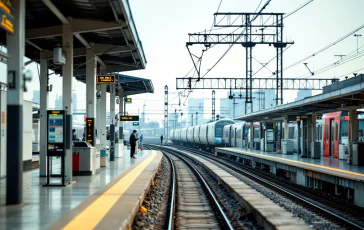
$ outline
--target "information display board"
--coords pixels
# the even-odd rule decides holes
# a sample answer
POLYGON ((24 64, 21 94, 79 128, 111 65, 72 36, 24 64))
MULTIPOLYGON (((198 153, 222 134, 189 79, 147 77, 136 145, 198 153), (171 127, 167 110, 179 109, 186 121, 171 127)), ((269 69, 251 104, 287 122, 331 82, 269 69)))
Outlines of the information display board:
POLYGON ((115 82, 115 75, 97 75, 96 78, 96 83, 99 84, 114 84, 115 82))
POLYGON ((14 10, 12 6, 11 0, 0 0, 0 12, 1 22, 0 24, 1 28, 2 28, 9 33, 14 34, 14 25, 15 21, 14 16, 14 10))
POLYGON ((66 120, 65 111, 63 110, 48 110, 47 113, 47 155, 50 156, 63 156, 65 151, 65 140, 66 120))
POLYGON ((132 103, 132 98, 124 98, 124 103, 130 103, 128 104, 132 103))
POLYGON ((139 126, 139 122, 133 122, 133 126, 139 126))
POLYGON ((93 145, 94 145, 94 118, 86 118, 86 141, 93 145))
POLYGON ((267 143, 273 143, 274 141, 274 129, 267 129, 266 132, 266 139, 267 143))
POLYGON ((139 116, 120 116, 120 121, 139 121, 139 116))

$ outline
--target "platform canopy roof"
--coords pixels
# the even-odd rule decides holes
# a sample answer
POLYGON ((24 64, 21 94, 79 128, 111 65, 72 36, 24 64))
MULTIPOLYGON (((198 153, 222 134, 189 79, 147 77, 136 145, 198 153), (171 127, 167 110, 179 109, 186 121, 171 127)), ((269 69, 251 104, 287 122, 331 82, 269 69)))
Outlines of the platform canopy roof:
POLYGON ((299 115, 303 116, 315 113, 315 114, 320 115, 330 112, 343 111, 347 111, 351 108, 364 108, 364 73, 353 78, 324 87, 323 91, 324 93, 314 96, 305 98, 305 99, 260 111, 236 117, 234 120, 253 121, 263 121, 280 120, 289 115, 295 116, 299 115))
MULTIPOLYGON (((106 72, 117 72, 144 69, 147 63, 142 46, 133 18, 128 0, 26 0, 26 40, 25 55, 30 59, 38 62, 40 58, 40 51, 45 58, 53 58, 53 48, 58 44, 62 44, 62 25, 71 25, 72 31, 74 35, 74 75, 77 76, 86 74, 86 62, 91 60, 86 60, 86 49, 94 45, 97 56, 98 65, 103 65, 107 66, 106 72)), ((61 66, 54 65, 52 59, 49 66, 55 73, 60 74, 62 69, 61 66)), ((6 46, 6 32, 0 29, 0 43, 6 46)))
MULTIPOLYGON (((116 95, 121 96, 126 96, 139 94, 146 93, 154 93, 154 88, 151 80, 143 78, 135 77, 127 75, 119 74, 115 74, 116 80, 116 95)), ((82 76, 76 76, 76 80, 86 83, 86 76, 84 75, 82 76)), ((110 92, 110 87, 111 86, 107 85, 107 92, 110 92)))

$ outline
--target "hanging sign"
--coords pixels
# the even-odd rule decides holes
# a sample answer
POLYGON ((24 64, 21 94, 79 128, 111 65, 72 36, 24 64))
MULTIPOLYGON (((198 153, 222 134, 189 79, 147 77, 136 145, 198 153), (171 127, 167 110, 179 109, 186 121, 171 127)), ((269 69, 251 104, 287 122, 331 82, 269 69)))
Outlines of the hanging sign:
POLYGON ((115 84, 115 75, 97 75, 96 78, 96 83, 99 84, 115 84))
POLYGON ((120 121, 139 121, 139 116, 120 116, 120 121))
POLYGON ((14 34, 14 21, 15 23, 14 14, 14 10, 12 6, 12 4, 10 0, 0 0, 0 9, 1 23, 1 27, 6 31, 12 34, 14 34))
POLYGON ((124 98, 124 103, 130 103, 128 104, 132 103, 132 98, 124 98))

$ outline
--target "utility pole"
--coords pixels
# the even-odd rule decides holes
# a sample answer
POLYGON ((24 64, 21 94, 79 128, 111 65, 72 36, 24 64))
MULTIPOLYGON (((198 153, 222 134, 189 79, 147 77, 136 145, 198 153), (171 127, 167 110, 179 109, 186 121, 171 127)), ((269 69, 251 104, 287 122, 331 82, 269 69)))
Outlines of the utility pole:
POLYGON ((166 84, 165 89, 165 104, 164 109, 165 107, 164 114, 164 137, 166 141, 165 143, 168 144, 168 87, 166 84))
POLYGON ((354 37, 358 38, 357 39, 357 54, 358 52, 358 41, 359 37, 363 36, 360 34, 354 34, 354 37))
POLYGON ((212 90, 212 121, 215 121, 215 90, 212 90))

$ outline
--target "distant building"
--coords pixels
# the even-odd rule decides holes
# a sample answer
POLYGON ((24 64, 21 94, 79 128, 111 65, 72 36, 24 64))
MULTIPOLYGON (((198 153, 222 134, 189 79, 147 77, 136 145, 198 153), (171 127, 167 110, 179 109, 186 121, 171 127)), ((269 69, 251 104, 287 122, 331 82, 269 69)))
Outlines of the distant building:
POLYGON ((182 117, 184 118, 188 117, 187 118, 185 126, 188 127, 194 125, 196 125, 196 115, 197 117, 197 123, 200 124, 203 122, 204 114, 204 98, 189 98, 188 101, 188 114, 186 114, 182 117), (192 119, 193 117, 193 121, 192 119))
POLYGON ((40 104, 40 91, 39 90, 35 90, 33 91, 33 95, 32 102, 35 103, 40 104))
MULTIPOLYGON (((234 99, 229 99, 230 92, 227 93, 227 97, 220 99, 220 116, 228 118, 232 118, 240 116, 245 114, 245 92, 235 91, 232 92, 234 99)), ((254 112, 274 107, 276 105, 275 96, 275 90, 260 90, 258 91, 253 91, 253 112, 254 112)))
MULTIPOLYGON (((60 96, 57 95, 57 97, 55 101, 55 109, 57 109, 62 110, 63 106, 62 101, 62 97, 63 99, 62 95, 60 96)), ((77 110, 77 95, 76 93, 72 93, 72 106, 73 112, 76 112, 77 110)))
POLYGON ((296 96, 295 101, 298 101, 303 99, 307 97, 311 97, 312 95, 312 90, 299 90, 297 93, 297 98, 296 96))

